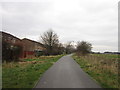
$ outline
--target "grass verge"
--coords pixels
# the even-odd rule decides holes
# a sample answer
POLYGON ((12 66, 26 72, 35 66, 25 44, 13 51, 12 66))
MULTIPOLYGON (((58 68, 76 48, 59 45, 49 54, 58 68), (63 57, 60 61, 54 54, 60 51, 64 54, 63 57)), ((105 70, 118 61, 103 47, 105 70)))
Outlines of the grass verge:
POLYGON ((2 66, 2 87, 5 88, 33 88, 34 86, 38 80, 46 70, 52 66, 57 60, 63 56, 64 55, 59 55, 57 56, 42 56, 38 58, 30 59, 25 59, 21 62, 17 62, 3 63, 2 66))
POLYGON ((99 54, 100 55, 96 54, 92 54, 85 56, 78 56, 75 54, 72 56, 74 59, 86 73, 87 73, 95 80, 104 88, 119 88, 118 75, 118 55, 111 55, 107 54, 109 55, 99 54))

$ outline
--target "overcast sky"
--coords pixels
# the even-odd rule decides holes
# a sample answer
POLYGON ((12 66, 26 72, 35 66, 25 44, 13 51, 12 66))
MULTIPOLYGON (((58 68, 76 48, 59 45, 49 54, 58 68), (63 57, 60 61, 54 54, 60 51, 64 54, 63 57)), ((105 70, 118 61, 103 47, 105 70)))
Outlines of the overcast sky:
POLYGON ((20 0, 18 3, 18 0, 4 0, 4 2, 1 2, 0 9, 0 13, 2 13, 2 22, 0 23, 0 27, 2 27, 2 30, 18 37, 22 39, 23 38, 28 38, 33 40, 38 41, 40 36, 41 35, 46 31, 50 29, 51 29, 57 33, 59 37, 60 41, 60 42, 65 43, 69 41, 75 41, 75 42, 84 40, 89 42, 92 43, 93 47, 93 51, 102 51, 100 52, 109 51, 118 51, 118 1, 120 0, 38 0, 40 1, 34 0, 26 0, 22 1, 20 0))

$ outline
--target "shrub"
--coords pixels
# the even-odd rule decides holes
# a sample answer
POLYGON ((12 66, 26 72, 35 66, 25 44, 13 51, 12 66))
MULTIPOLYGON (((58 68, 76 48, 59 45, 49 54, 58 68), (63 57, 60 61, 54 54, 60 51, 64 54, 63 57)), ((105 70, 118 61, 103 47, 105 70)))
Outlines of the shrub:
POLYGON ((17 45, 13 45, 4 41, 2 41, 2 61, 10 61, 8 62, 13 61, 17 61, 19 58, 22 51, 22 46, 17 45))
POLYGON ((88 42, 82 41, 80 42, 78 42, 77 47, 77 53, 80 55, 85 55, 91 52, 92 46, 93 45, 88 42))

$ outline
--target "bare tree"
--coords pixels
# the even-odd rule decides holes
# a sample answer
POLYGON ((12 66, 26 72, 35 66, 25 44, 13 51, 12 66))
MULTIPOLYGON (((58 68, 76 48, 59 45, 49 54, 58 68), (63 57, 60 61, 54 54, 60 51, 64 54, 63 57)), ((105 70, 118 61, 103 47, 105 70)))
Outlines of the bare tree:
POLYGON ((46 32, 41 36, 42 42, 45 46, 46 48, 46 54, 50 55, 54 53, 54 51, 53 51, 55 47, 59 44, 59 40, 57 34, 51 30, 50 30, 46 32))
POLYGON ((53 52, 53 54, 58 55, 59 54, 63 54, 64 52, 64 48, 62 43, 58 43, 53 49, 54 54, 53 52))
POLYGON ((85 55, 91 52, 92 47, 92 43, 91 45, 90 43, 85 41, 80 41, 82 42, 78 42, 77 47, 77 53, 80 55, 85 55))
POLYGON ((70 41, 66 43, 65 46, 65 53, 68 54, 73 53, 75 50, 74 44, 73 46, 72 43, 74 41, 70 41))

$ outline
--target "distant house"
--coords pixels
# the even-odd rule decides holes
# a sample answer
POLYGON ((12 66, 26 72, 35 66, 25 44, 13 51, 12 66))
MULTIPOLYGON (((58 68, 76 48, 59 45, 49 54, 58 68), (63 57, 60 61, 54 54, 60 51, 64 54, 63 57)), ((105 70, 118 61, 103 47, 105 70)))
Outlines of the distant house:
POLYGON ((2 59, 5 60, 9 61, 18 60, 18 58, 22 57, 22 48, 23 44, 22 46, 22 40, 12 35, 2 31, 0 31, 0 38, 2 42, 2 59))
MULTIPOLYGON (((0 31, 0 38, 2 41, 3 42, 8 43, 10 45, 9 48, 10 49, 12 49, 14 47, 20 47, 18 46, 23 47, 21 49, 21 53, 19 53, 19 56, 18 54, 19 58, 25 58, 29 57, 27 58, 31 57, 38 56, 42 55, 44 50, 45 50, 44 45, 40 43, 26 38, 22 39, 22 40, 12 35, 2 31, 0 31)), ((9 49, 10 52, 9 53, 7 52, 4 54, 9 54, 7 55, 11 57, 10 54, 11 56, 11 52, 9 49)), ((16 53, 12 53, 12 54, 12 58, 14 55, 13 54, 15 54, 16 53)), ((6 49, 7 51, 7 46, 6 49)))
POLYGON ((2 37, 2 41, 4 41, 13 45, 18 45, 22 46, 22 40, 12 35, 2 31, 2 33, 0 30, 0 32, 2 36, 1 39, 2 37))
POLYGON ((44 45, 38 42, 25 38, 23 40, 22 38, 23 48, 23 56, 24 58, 29 57, 37 56, 42 55, 44 50, 45 50, 44 45))

